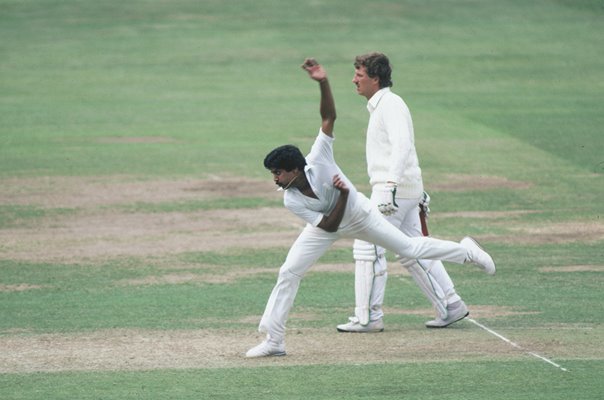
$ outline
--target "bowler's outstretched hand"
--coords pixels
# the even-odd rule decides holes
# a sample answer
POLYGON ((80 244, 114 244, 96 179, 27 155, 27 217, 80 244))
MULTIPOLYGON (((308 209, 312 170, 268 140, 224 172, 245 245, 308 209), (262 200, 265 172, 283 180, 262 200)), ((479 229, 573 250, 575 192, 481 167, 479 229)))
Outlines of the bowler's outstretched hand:
POLYGON ((327 74, 323 67, 313 58, 307 58, 304 62, 301 67, 308 72, 309 76, 314 80, 319 82, 327 79, 327 74))

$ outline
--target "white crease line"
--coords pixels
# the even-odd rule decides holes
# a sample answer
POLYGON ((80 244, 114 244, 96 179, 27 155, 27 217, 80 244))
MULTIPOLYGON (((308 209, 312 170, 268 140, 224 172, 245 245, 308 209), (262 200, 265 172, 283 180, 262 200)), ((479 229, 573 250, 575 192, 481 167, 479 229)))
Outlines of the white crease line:
POLYGON ((466 319, 479 327, 495 336, 514 347, 525 352, 526 353, 540 359, 545 362, 554 366, 564 371, 568 371, 567 369, 554 362, 549 359, 538 354, 524 349, 519 345, 496 332, 489 328, 479 323, 475 320, 471 318, 466 318, 466 319))

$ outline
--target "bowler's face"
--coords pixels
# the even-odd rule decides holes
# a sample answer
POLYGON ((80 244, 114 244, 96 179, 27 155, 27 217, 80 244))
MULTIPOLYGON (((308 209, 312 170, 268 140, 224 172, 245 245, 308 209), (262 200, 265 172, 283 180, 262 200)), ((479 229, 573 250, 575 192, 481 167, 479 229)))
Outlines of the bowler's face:
POLYGON ((360 67, 355 69, 355 73, 352 81, 355 85, 358 94, 364 96, 369 100, 379 89, 379 77, 370 78, 367 74, 365 66, 360 67))
POLYGON ((282 188, 287 188, 297 176, 297 168, 291 171, 287 171, 283 169, 273 169, 270 171, 273 176, 274 183, 282 188))

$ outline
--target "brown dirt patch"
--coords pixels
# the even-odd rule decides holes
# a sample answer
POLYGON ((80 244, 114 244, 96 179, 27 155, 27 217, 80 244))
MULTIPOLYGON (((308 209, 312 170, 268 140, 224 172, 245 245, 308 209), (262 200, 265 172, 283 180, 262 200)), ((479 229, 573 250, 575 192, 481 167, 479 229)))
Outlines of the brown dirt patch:
MULTIPOLYGON (((469 305, 470 314, 472 318, 497 318, 520 315, 528 315, 539 314, 539 312, 531 311, 519 311, 512 308, 513 307, 501 306, 496 307, 494 306, 469 305)), ((433 309, 405 309, 384 307, 384 311, 385 315, 417 315, 431 317, 435 314, 433 309)))
POLYGON ((207 179, 149 180, 126 176, 113 176, 109 177, 60 177, 10 178, 0 179, 0 204, 29 205, 45 208, 87 208, 125 204, 132 204, 140 202, 151 203, 238 197, 251 197, 273 199, 281 197, 275 191, 275 186, 269 179, 260 181, 256 180, 224 177, 211 177, 207 179))
MULTIPOLYGON (((0 373, 56 372, 61 371, 96 371, 248 367, 273 365, 354 364, 475 360, 512 359, 529 357, 524 353, 463 320, 453 328, 442 330, 428 330, 424 328, 404 329, 395 325, 388 326, 383 333, 369 335, 339 334, 333 329, 306 329, 292 328, 287 332, 287 357, 249 360, 244 358, 244 351, 262 341, 262 335, 234 330, 176 330, 166 331, 144 330, 107 330, 85 333, 0 336, 0 373)), ((501 332, 527 349, 566 358, 597 359, 604 355, 604 350, 597 344, 603 333, 601 328, 569 326, 565 331, 548 328, 501 332), (590 340, 577 347, 574 337, 581 333, 590 340)))
POLYGON ((548 267, 542 267, 537 270, 540 272, 550 273, 553 272, 604 272, 604 265, 570 265, 572 266, 548 267))
POLYGON ((527 210, 513 210, 511 211, 470 211, 448 212, 439 212, 435 214, 437 218, 464 218, 487 219, 499 219, 511 217, 515 217, 524 215, 537 213, 537 211, 527 210))
POLYGON ((41 289, 47 287, 47 286, 38 285, 24 284, 10 285, 6 285, 0 284, 0 292, 18 292, 32 290, 41 289))
POLYGON ((435 181, 430 183, 430 190, 435 190, 448 192, 477 191, 497 189, 501 188, 512 189, 528 189, 532 187, 532 183, 528 182, 512 181, 505 177, 495 176, 469 175, 456 174, 447 174, 435 181))
POLYGON ((555 223, 528 224, 516 221, 513 226, 506 223, 499 224, 507 230, 513 232, 512 234, 494 235, 481 235, 480 238, 486 241, 494 241, 503 243, 520 244, 530 244, 534 245, 545 244, 557 244, 579 242, 592 243, 604 240, 604 223, 597 221, 578 221, 555 223))
POLYGON ((163 284, 205 283, 220 284, 230 283, 246 277, 264 273, 271 273, 276 275, 278 269, 274 268, 244 268, 235 270, 232 269, 223 270, 214 274, 208 273, 201 274, 187 273, 176 273, 157 276, 150 276, 138 279, 133 279, 123 280, 116 282, 117 285, 138 286, 156 285, 163 284))
POLYGON ((194 251, 218 251, 233 247, 248 248, 288 247, 296 239, 301 223, 283 209, 264 208, 244 211, 240 210, 226 211, 216 210, 187 213, 169 213, 155 214, 106 212, 101 214, 59 217, 44 221, 33 227, 12 228, 0 230, 0 258, 25 261, 78 262, 127 256, 152 257, 194 251))
POLYGON ((146 213, 122 211, 107 207, 143 202, 150 203, 238 197, 281 199, 270 180, 262 181, 228 178, 144 181, 126 177, 92 178, 48 177, 50 178, 2 179, 3 190, 0 194, 0 204, 30 205, 45 208, 79 208, 83 211, 73 214, 39 218, 33 227, 31 223, 0 230, 0 258, 24 261, 45 262, 87 262, 124 256, 147 257, 162 256, 191 251, 220 251, 235 247, 246 248, 290 247, 304 225, 303 222, 282 207, 269 208, 214 210, 187 212, 146 213))
MULTIPOLYGON (((91 262, 125 256, 144 257, 159 257, 190 251, 225 251, 233 247, 248 248, 289 247, 305 224, 281 206, 252 209, 231 209, 188 212, 147 213, 122 211, 114 206, 141 203, 155 203, 224 198, 234 196, 280 200, 281 196, 269 180, 211 177, 207 179, 143 180, 130 177, 87 178, 73 177, 22 178, 1 179, 0 204, 27 205, 44 208, 78 208, 78 213, 47 216, 17 227, 0 229, 0 259, 40 262, 91 262)), ((506 212, 471 212, 438 214, 438 218, 486 218, 503 220, 490 222, 512 233, 478 236, 480 240, 523 244, 564 243, 576 241, 590 242, 604 240, 604 225, 596 221, 530 225, 517 221, 512 225, 505 218, 532 212, 524 210, 506 212)), ((338 242, 337 247, 349 247, 351 242, 338 242)), ((468 181, 468 176, 456 177, 458 181, 468 181)), ((502 179, 490 179, 498 185, 502 184, 502 179)))

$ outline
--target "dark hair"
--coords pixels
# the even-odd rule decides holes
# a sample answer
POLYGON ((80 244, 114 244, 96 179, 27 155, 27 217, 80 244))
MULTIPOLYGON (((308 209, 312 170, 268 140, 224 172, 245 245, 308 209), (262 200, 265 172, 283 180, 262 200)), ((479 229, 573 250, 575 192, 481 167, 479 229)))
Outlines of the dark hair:
POLYGON ((264 159, 264 167, 269 170, 282 169, 289 172, 296 168, 303 172, 306 165, 306 161, 300 150, 296 146, 290 145, 283 145, 272 150, 264 159))
POLYGON ((356 69, 363 67, 365 67, 367 74, 370 78, 379 77, 379 84, 380 88, 388 87, 392 87, 391 75, 392 69, 390 65, 388 57, 382 53, 373 52, 375 53, 371 53, 357 56, 355 59, 354 65, 356 69))

